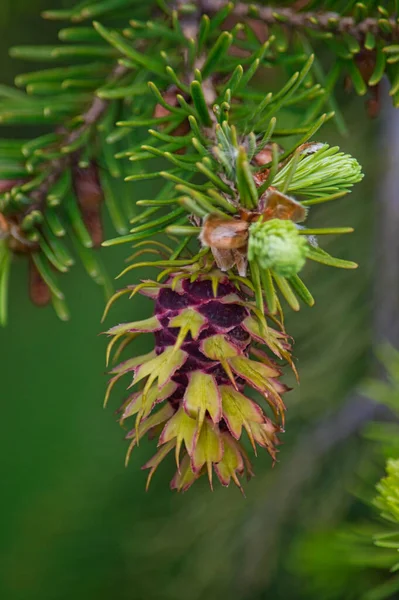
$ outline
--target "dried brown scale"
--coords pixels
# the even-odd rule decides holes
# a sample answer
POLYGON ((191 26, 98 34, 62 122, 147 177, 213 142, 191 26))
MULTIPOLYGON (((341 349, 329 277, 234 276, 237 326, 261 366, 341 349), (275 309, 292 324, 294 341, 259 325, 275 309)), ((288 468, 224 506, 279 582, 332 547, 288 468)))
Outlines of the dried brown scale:
MULTIPOLYGON (((370 118, 374 118, 377 117, 380 111, 380 82, 376 85, 372 86, 369 85, 369 81, 374 71, 376 64, 376 50, 367 50, 366 48, 362 48, 360 52, 354 56, 355 62, 364 81, 367 85, 370 96, 366 101, 367 112, 370 118)), ((349 83, 351 87, 350 79, 349 83)))
POLYGON ((4 180, 0 180, 0 194, 6 193, 10 191, 15 187, 23 184, 27 180, 23 179, 2 179, 4 180))
POLYGON ((50 302, 51 298, 51 294, 50 290, 38 271, 34 263, 31 258, 29 264, 29 293, 32 303, 39 307, 45 306, 50 302))
POLYGON ((99 178, 97 165, 93 162, 86 168, 81 168, 75 163, 72 168, 72 178, 74 190, 79 204, 84 222, 95 247, 100 247, 103 240, 103 228, 101 216, 101 208, 104 198, 99 178))
POLYGON ((20 254, 24 255, 29 254, 37 249, 38 247, 37 243, 31 241, 26 238, 25 233, 21 230, 20 223, 20 215, 5 216, 0 212, 0 239, 3 238, 7 239, 8 246, 14 254, 20 254))

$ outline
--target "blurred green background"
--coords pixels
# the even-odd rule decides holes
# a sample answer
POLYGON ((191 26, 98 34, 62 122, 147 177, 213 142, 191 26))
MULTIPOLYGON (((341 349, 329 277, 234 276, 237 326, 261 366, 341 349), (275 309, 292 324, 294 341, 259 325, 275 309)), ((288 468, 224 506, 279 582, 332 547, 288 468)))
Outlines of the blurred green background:
MULTIPOLYGON (((324 534, 346 518, 356 520, 361 510, 350 492, 364 473, 363 443, 356 435, 317 462, 318 448, 306 447, 307 432, 322 417, 342 404, 369 368, 372 330, 372 282, 374 246, 374 194, 384 165, 370 150, 381 135, 381 120, 367 121, 362 100, 342 94, 343 111, 350 125, 350 136, 342 141, 332 125, 323 130, 323 141, 338 142, 362 163, 367 176, 351 196, 314 210, 312 223, 355 226, 355 235, 327 240, 328 248, 339 256, 360 262, 360 267, 355 273, 311 266, 304 275, 317 300, 314 309, 305 308, 288 319, 287 329, 293 334, 302 384, 287 396, 287 428, 279 462, 272 471, 269 457, 261 454, 255 461, 257 477, 247 485, 245 500, 236 488, 209 490, 205 481, 198 482, 185 496, 170 492, 168 483, 173 471, 172 460, 158 471, 147 494, 144 490, 145 476, 139 468, 153 452, 146 442, 136 449, 128 469, 124 468, 125 441, 112 413, 119 406, 115 394, 108 410, 101 409, 106 380, 104 361, 105 340, 99 335, 103 296, 78 265, 66 279, 65 289, 73 318, 69 324, 59 322, 51 309, 34 309, 27 296, 26 265, 22 259, 12 273, 9 327, 0 332, 2 427, 0 456, 3 486, 0 498, 0 594, 6 600, 53 600, 202 599, 215 600, 221 598, 291 600, 310 598, 315 576, 306 570, 306 555, 296 549, 305 532, 324 534), (292 484, 293 471, 304 470, 300 488, 292 484)), ((39 10, 67 5, 59 0, 0 0, 0 62, 3 82, 11 83, 15 75, 33 67, 8 59, 7 49, 11 44, 52 43, 56 40, 56 24, 42 22, 39 10)), ((152 309, 148 300, 118 303, 107 324, 147 317, 152 309)), ((102 254, 112 276, 119 272, 128 249, 110 249, 102 254)), ((141 194, 137 188, 131 188, 132 196, 141 194)), ((329 598, 328 590, 317 598, 329 598)))

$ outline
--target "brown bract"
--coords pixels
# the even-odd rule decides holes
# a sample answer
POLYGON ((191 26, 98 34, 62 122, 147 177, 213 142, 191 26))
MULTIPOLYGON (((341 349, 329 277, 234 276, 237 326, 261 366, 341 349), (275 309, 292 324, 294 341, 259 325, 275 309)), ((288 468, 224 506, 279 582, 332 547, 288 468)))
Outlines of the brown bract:
MULTIPOLYGON (((176 87, 178 86, 172 86, 163 93, 163 97, 166 103, 176 108, 179 104, 177 98, 179 94, 183 95, 183 92, 176 87)), ((186 119, 176 127, 171 133, 172 136, 184 136, 189 132, 190 128, 189 121, 186 119)), ((153 115, 154 118, 163 118, 168 116, 172 113, 167 108, 158 103, 155 107, 153 115)), ((175 154, 182 154, 185 152, 185 148, 176 151, 175 154)), ((158 126, 162 129, 162 125, 158 126)))
POLYGON ((84 222, 95 247, 100 247, 103 240, 103 229, 101 217, 101 208, 104 198, 103 193, 98 174, 98 166, 93 162, 86 168, 81 168, 77 165, 73 165, 72 172, 74 189, 81 211, 84 222))
POLYGON ((0 212, 0 238, 7 238, 7 242, 10 250, 16 254, 27 254, 36 248, 36 244, 27 239, 23 231, 21 231, 20 225, 16 218, 17 217, 7 217, 0 212))
MULTIPOLYGON (((269 39, 269 29, 268 25, 258 20, 249 17, 245 19, 245 23, 253 32, 261 44, 263 44, 269 39)), ((228 31, 230 31, 239 24, 242 24, 242 19, 231 13, 223 23, 223 28, 228 31)), ((238 44, 233 44, 230 49, 231 56, 246 57, 250 55, 250 51, 240 47, 238 44)), ((242 30, 237 32, 237 40, 246 40, 246 33, 242 30)))
POLYGON ((0 180, 0 193, 5 193, 11 191, 15 186, 23 184, 27 180, 23 179, 2 179, 4 180, 0 180))
MULTIPOLYGON (((364 81, 367 85, 370 96, 366 101, 366 105, 367 113, 370 118, 374 118, 378 116, 381 107, 380 98, 380 84, 372 86, 369 85, 369 81, 375 69, 376 63, 376 54, 375 50, 367 50, 366 48, 362 48, 358 54, 354 56, 355 63, 364 81)), ((352 83, 349 77, 346 77, 345 82, 345 89, 349 91, 352 87, 352 83)))
POLYGON ((29 265, 29 293, 32 303, 39 307, 46 306, 50 302, 51 298, 51 292, 38 271, 34 263, 30 258, 29 265))
POLYGON ((306 210, 299 202, 274 188, 270 186, 259 200, 258 210, 252 211, 240 208, 237 218, 226 218, 212 214, 205 217, 199 238, 203 246, 210 247, 217 265, 222 271, 226 271, 236 266, 240 275, 245 277, 247 269, 247 246, 250 224, 259 220, 267 221, 275 218, 300 222, 306 218, 306 210))

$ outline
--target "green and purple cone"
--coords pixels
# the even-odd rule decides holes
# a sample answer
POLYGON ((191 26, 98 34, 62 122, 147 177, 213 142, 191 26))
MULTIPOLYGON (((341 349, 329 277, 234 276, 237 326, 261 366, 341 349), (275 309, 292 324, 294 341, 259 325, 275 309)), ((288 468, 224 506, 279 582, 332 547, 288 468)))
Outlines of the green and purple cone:
POLYGON ((107 331, 113 338, 111 345, 119 341, 123 347, 141 333, 152 332, 156 338, 153 352, 127 360, 113 368, 107 398, 114 383, 125 374, 133 374, 132 385, 136 389, 121 406, 121 423, 132 422, 132 426, 126 436, 130 443, 127 457, 145 434, 158 435, 158 451, 142 468, 150 469, 148 484, 158 464, 174 449, 177 471, 171 483, 172 488, 185 492, 202 473, 207 473, 211 487, 213 470, 224 487, 232 480, 241 489, 239 478, 245 472, 250 476, 253 471, 241 441, 244 429, 256 453, 256 444, 266 449, 274 461, 276 456, 277 434, 283 429, 285 407, 280 395, 289 389, 279 381, 282 372, 275 359, 291 362, 289 339, 284 331, 273 328, 255 318, 256 306, 244 290, 237 289, 222 272, 216 270, 193 281, 189 270, 174 274, 165 285, 150 281, 137 286, 137 291, 153 298, 156 302, 154 316, 146 320, 119 325, 107 331), (246 387, 258 392, 259 404, 246 395, 246 387), (268 407, 273 420, 263 410, 268 407))

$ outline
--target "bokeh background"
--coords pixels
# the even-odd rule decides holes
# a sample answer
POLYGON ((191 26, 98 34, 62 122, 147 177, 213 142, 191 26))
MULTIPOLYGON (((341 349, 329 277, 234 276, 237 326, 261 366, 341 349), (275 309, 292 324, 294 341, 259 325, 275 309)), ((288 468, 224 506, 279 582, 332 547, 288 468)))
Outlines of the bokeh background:
MULTIPOLYGON (((332 124, 323 129, 322 140, 339 144, 363 164, 366 178, 348 198, 312 210, 311 223, 355 226, 355 234, 325 241, 330 252, 361 263, 358 271, 348 272, 312 265, 303 273, 316 298, 316 307, 288 317, 287 328, 296 338, 295 352, 302 382, 288 396, 287 431, 276 467, 272 471, 269 457, 262 454, 256 459, 256 478, 247 486, 245 500, 236 488, 209 490, 205 481, 198 482, 185 496, 172 493, 167 486, 173 471, 172 460, 158 471, 147 494, 144 490, 145 475, 139 468, 152 453, 146 442, 134 451, 128 470, 124 466, 125 441, 112 412, 118 405, 115 395, 108 410, 101 408, 106 381, 104 359, 105 339, 99 335, 104 298, 78 265, 64 284, 73 319, 67 324, 59 322, 51 309, 34 309, 26 294, 26 265, 22 260, 12 272, 9 326, 0 333, 1 395, 0 595, 6 600, 163 600, 269 599, 348 598, 333 592, 337 577, 346 577, 342 570, 328 578, 328 560, 322 557, 331 532, 344 522, 355 525, 366 510, 354 493, 373 469, 377 481, 382 469, 356 425, 346 430, 359 405, 352 402, 361 379, 373 369, 373 348, 381 332, 376 331, 375 287, 379 269, 378 234, 379 205, 390 155, 388 116, 368 121, 363 101, 342 91, 338 94, 351 134, 342 140, 332 124)), ((52 43, 56 40, 56 25, 40 20, 40 10, 68 5, 60 0, 0 0, 0 60, 2 81, 10 84, 17 73, 32 69, 32 64, 9 60, 7 50, 11 44, 52 43)), ((144 318, 151 313, 150 301, 136 300, 117 304, 108 323, 144 318)), ((129 249, 116 248, 101 253, 112 277, 120 271, 129 249)), ((133 198, 143 194, 137 186, 128 190, 133 198)), ((389 288, 379 292, 389 296, 389 288)))

